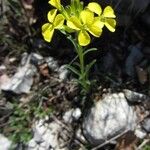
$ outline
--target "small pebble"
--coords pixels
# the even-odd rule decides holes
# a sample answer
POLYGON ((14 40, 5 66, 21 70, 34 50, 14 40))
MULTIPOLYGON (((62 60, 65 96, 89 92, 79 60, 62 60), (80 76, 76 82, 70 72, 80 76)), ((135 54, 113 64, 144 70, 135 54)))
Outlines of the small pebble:
POLYGON ((138 138, 143 139, 145 138, 146 134, 147 133, 140 128, 138 128, 135 130, 135 134, 138 138))
POLYGON ((72 116, 74 120, 78 120, 80 118, 81 114, 81 110, 78 108, 77 108, 73 111, 72 116))
POLYGON ((16 58, 14 57, 10 58, 9 57, 9 62, 12 63, 16 61, 16 58))

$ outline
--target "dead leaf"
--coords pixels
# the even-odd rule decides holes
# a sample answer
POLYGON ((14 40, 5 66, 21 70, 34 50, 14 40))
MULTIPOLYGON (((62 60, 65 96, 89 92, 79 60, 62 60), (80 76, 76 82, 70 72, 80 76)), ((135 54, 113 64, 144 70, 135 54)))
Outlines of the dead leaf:
POLYGON ((115 150, 136 150, 136 147, 137 139, 133 132, 131 131, 128 132, 124 135, 118 139, 118 142, 116 146, 115 150))
POLYGON ((45 77, 49 77, 49 71, 47 63, 40 65, 39 68, 41 74, 45 77))
POLYGON ((4 84, 11 82, 10 81, 10 79, 7 74, 2 74, 4 75, 0 76, 0 87, 4 84))
POLYGON ((136 70, 139 81, 141 84, 145 84, 148 80, 148 74, 147 70, 144 69, 138 66, 136 66, 136 70))

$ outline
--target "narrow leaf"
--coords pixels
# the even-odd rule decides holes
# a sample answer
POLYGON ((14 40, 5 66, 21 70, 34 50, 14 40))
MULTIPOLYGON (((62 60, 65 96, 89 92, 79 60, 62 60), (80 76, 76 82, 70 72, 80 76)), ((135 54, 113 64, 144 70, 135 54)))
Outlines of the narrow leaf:
POLYGON ((86 66, 84 76, 88 76, 89 72, 89 71, 94 64, 95 64, 96 60, 93 60, 92 62, 87 65, 86 66))
POLYGON ((73 66, 67 65, 66 67, 74 73, 79 76, 80 76, 80 72, 75 68, 73 66))
POLYGON ((97 48, 91 48, 87 50, 82 54, 85 55, 90 52, 95 51, 97 51, 97 48))

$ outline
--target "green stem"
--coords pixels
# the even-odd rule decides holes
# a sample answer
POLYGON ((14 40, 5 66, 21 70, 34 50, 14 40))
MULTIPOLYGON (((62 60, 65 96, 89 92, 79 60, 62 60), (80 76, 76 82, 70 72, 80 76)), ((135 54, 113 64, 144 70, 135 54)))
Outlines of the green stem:
POLYGON ((80 65, 81 73, 83 76, 84 72, 84 62, 83 49, 81 46, 78 46, 78 50, 77 50, 79 57, 80 65))
POLYGON ((79 62, 80 66, 79 65, 80 69, 80 74, 79 78, 80 84, 81 82, 85 92, 87 93, 89 90, 89 86, 86 81, 87 81, 86 74, 85 76, 85 71, 84 56, 84 51, 83 47, 78 44, 75 39, 74 40, 70 34, 67 38, 71 41, 75 48, 77 54, 79 58, 79 62))

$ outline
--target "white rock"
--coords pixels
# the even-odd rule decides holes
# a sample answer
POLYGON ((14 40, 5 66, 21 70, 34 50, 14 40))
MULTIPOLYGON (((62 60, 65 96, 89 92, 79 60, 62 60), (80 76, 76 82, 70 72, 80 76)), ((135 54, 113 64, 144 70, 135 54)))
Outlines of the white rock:
POLYGON ((81 110, 78 108, 74 109, 72 109, 66 112, 65 113, 63 116, 64 121, 67 123, 72 123, 74 119, 75 120, 78 120, 80 118, 81 114, 81 110))
POLYGON ((34 131, 38 133, 40 135, 44 134, 46 131, 47 130, 45 126, 44 125, 44 120, 40 119, 42 120, 37 121, 35 124, 35 126, 34 131))
POLYGON ((59 79, 62 81, 66 79, 67 79, 68 72, 68 68, 67 70, 66 65, 62 65, 58 70, 59 75, 59 79))
POLYGON ((38 150, 45 150, 45 148, 43 147, 39 147, 38 150))
POLYGON ((73 119, 72 117, 73 109, 70 110, 64 113, 66 114, 63 115, 63 119, 65 123, 72 123, 73 119))
POLYGON ((58 67, 59 69, 57 61, 55 61, 53 57, 48 57, 46 58, 45 59, 47 63, 49 68, 53 71, 58 71, 58 67))
POLYGON ((72 116, 74 120, 78 120, 81 116, 81 110, 78 108, 77 108, 73 111, 72 116))
POLYGON ((141 128, 137 128, 134 133, 135 133, 136 136, 141 139, 144 139, 146 136, 147 135, 145 131, 144 132, 141 128))
POLYGON ((37 145, 37 144, 34 139, 31 139, 28 143, 28 149, 31 149, 36 147, 37 145))
POLYGON ((11 57, 10 59, 9 57, 9 62, 12 63, 16 61, 16 58, 15 57, 11 57))
POLYGON ((80 140, 82 143, 87 144, 87 140, 85 138, 82 133, 82 130, 79 128, 76 132, 76 138, 80 140))
POLYGON ((6 70, 6 66, 4 65, 0 65, 0 71, 2 71, 6 70))
POLYGON ((11 147, 11 143, 13 143, 1 134, 0 135, 0 150, 9 150, 11 147))
POLYGON ((33 82, 33 76, 34 76, 36 71, 37 71, 35 66, 31 64, 30 63, 31 55, 29 55, 27 59, 23 58, 21 63, 25 65, 19 67, 18 70, 12 78, 11 77, 9 82, 6 82, 1 85, 1 89, 5 91, 11 91, 18 94, 25 93, 29 93, 31 87, 33 82), (25 61, 27 62, 24 62, 25 61))
POLYGON ((56 124, 58 123, 52 122, 54 123, 49 124, 49 126, 46 132, 45 133, 44 135, 43 133, 43 137, 44 141, 46 141, 47 145, 47 149, 50 145, 54 148, 57 148, 59 146, 57 138, 58 138, 58 134, 60 130, 60 125, 56 124))
POLYGON ((53 149, 56 150, 64 150, 66 149, 62 149, 58 146, 60 146, 59 140, 58 139, 60 132, 63 132, 61 125, 53 121, 54 122, 48 123, 50 124, 46 123, 47 124, 49 125, 45 126, 45 121, 46 120, 40 120, 35 123, 33 131, 34 131, 34 136, 32 140, 28 143, 28 150, 33 150, 31 149, 38 150, 50 150, 50 146, 51 148, 51 150, 53 149))
POLYGON ((103 142, 107 139, 111 138, 124 131, 128 129, 132 130, 135 128, 137 119, 136 115, 132 107, 129 106, 125 98, 123 93, 118 93, 120 94, 115 94, 107 95, 103 100, 99 100, 95 105, 95 106, 91 108, 91 109, 87 115, 84 119, 83 126, 83 131, 84 135, 89 142, 94 145, 95 145, 99 144, 103 142))
POLYGON ((44 57, 39 54, 35 53, 31 53, 33 58, 34 56, 35 58, 35 59, 40 60, 44 59, 42 58, 44 57))

